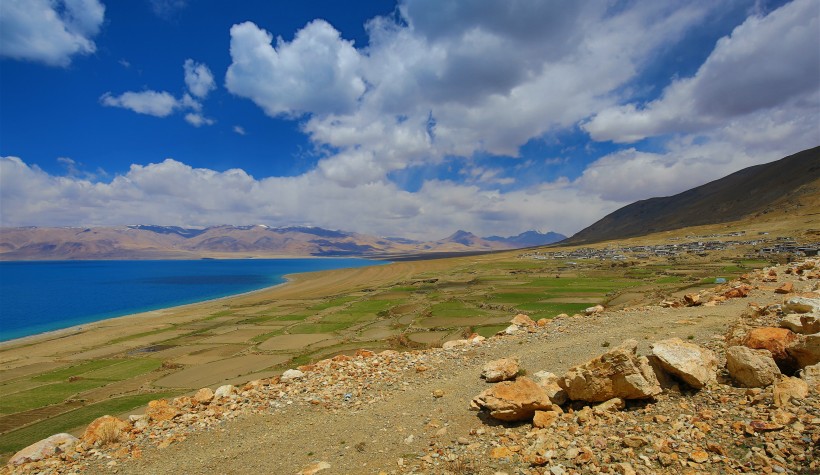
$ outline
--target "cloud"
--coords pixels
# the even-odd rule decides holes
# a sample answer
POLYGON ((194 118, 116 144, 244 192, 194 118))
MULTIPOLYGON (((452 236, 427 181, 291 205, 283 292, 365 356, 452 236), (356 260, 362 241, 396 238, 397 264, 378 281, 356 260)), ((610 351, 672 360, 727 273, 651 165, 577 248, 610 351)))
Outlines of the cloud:
POLYGON ((720 39, 712 52, 694 76, 675 81, 666 88, 660 98, 645 105, 631 103, 603 110, 583 126, 595 140, 612 140, 618 142, 634 142, 650 136, 674 133, 703 131, 733 118, 780 106, 786 103, 799 103, 809 99, 808 107, 817 107, 816 97, 820 86, 820 17, 816 3, 812 0, 795 0, 764 16, 751 16, 729 35, 720 39))
POLYGON ((105 7, 97 0, 4 0, 0 13, 0 56, 43 63, 48 65, 65 67, 70 64, 73 56, 93 54, 96 50, 96 46, 92 38, 97 35, 104 20, 105 7))
POLYGON ((126 92, 118 96, 114 96, 109 91, 101 96, 100 101, 103 105, 110 107, 116 107, 128 109, 137 113, 159 117, 167 117, 181 107, 181 103, 168 92, 161 92, 149 90, 140 92, 126 92))
POLYGON ((292 42, 286 42, 280 36, 275 47, 271 44, 273 36, 250 21, 235 25, 230 30, 231 38, 230 53, 233 61, 226 74, 226 87, 233 94, 251 99, 269 115, 299 115, 305 113, 335 113, 351 111, 365 90, 365 84, 359 73, 361 57, 354 48, 352 42, 341 39, 339 32, 324 20, 314 20, 298 31, 292 42))
POLYGON ((212 125, 217 121, 202 114, 203 107, 201 102, 215 86, 213 77, 207 65, 188 59, 183 64, 185 82, 189 92, 177 98, 169 92, 148 90, 137 92, 126 92, 118 96, 113 95, 110 91, 105 93, 100 97, 100 102, 103 106, 124 108, 142 114, 158 117, 167 117, 178 111, 190 111, 183 116, 187 122, 195 127, 200 127, 204 125, 212 125))
POLYGON ((425 0, 400 1, 400 18, 376 17, 366 24, 370 44, 358 50, 325 21, 315 20, 297 32, 290 43, 279 37, 273 47, 273 36, 250 21, 231 27, 231 64, 226 75, 226 88, 236 95, 249 98, 271 116, 303 119, 302 128, 316 145, 341 151, 319 163, 320 172, 346 186, 386 179, 388 173, 421 163, 436 163, 453 156, 469 157, 476 153, 517 156, 522 145, 534 138, 574 126, 593 112, 616 104, 611 93, 635 78, 642 64, 708 15, 712 3, 643 2, 609 10, 604 3, 520 1, 491 4, 484 2, 454 2, 445 7, 425 0))
POLYGON ((151 8, 155 15, 165 20, 170 20, 177 13, 187 6, 187 0, 150 0, 151 8))
POLYGON ((191 59, 187 59, 183 66, 185 74, 185 83, 190 93, 203 100, 210 92, 216 88, 213 76, 209 68, 204 63, 197 63, 191 59))
POLYGON ((203 125, 213 125, 215 122, 215 120, 204 116, 198 113, 187 113, 184 118, 187 122, 196 127, 199 127, 203 125))
POLYGON ((238 134, 243 136, 247 134, 246 130, 241 126, 237 125, 236 125, 234 126, 233 127, 233 131, 238 134))

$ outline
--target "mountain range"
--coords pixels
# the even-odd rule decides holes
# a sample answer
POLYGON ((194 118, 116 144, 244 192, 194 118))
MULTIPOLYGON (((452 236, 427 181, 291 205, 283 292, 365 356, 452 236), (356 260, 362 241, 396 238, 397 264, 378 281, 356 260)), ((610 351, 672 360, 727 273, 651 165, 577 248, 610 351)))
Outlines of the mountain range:
POLYGON ((158 259, 220 257, 331 256, 387 257, 434 253, 486 252, 550 244, 565 239, 563 235, 551 232, 543 234, 536 231, 530 231, 506 238, 494 236, 485 239, 461 230, 444 239, 426 242, 392 237, 378 237, 359 233, 302 226, 274 227, 263 225, 238 226, 224 225, 201 228, 149 225, 131 225, 127 226, 74 228, 25 227, 0 229, 0 260, 74 259, 158 259))

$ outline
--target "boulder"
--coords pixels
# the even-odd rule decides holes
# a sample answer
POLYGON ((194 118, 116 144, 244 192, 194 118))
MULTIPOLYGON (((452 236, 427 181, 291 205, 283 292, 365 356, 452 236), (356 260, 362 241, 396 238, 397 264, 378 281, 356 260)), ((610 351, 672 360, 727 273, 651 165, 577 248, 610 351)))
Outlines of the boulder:
POLYGON ((753 349, 765 349, 771 352, 775 361, 781 368, 785 367, 789 367, 793 364, 792 359, 786 351, 786 348, 797 339, 797 335, 786 328, 760 327, 749 331, 743 341, 743 345, 753 349))
POLYGON ((587 315, 591 315, 603 312, 604 311, 604 307, 603 306, 599 304, 592 307, 589 307, 585 309, 585 314, 587 315))
POLYGON ((556 410, 557 406, 553 405, 543 388, 527 377, 520 377, 514 381, 506 381, 499 383, 484 391, 473 399, 470 407, 475 410, 486 409, 493 418, 505 421, 529 420, 533 418, 535 411, 551 411, 556 410))
POLYGON ((802 313, 813 313, 820 314, 820 298, 792 297, 785 302, 783 309, 785 312, 802 313))
POLYGON ((658 358, 663 370, 679 378, 692 387, 698 389, 702 388, 711 382, 716 381, 717 374, 718 360, 713 352, 692 343, 685 342, 677 337, 653 343, 652 348, 652 354, 658 358))
POLYGON ((701 304, 700 299, 700 295, 698 294, 685 294, 683 298, 686 306, 696 306, 701 304))
POLYGON ((808 394, 808 386, 806 382, 801 379, 794 377, 782 377, 773 385, 773 398, 775 406, 779 407, 783 407, 789 404, 794 399, 804 399, 808 394))
POLYGON ((614 349, 583 364, 570 369, 563 377, 558 380, 558 384, 566 391, 569 398, 573 400, 581 400, 591 402, 601 402, 618 397, 625 399, 644 399, 660 394, 662 390, 654 373, 645 358, 637 358, 637 340, 627 340, 614 349))
POLYGON ((770 353, 766 350, 757 350, 742 346, 732 346, 726 351, 727 368, 731 377, 740 384, 745 387, 766 387, 774 383, 781 373, 770 353))
POLYGON ((557 405, 563 405, 568 400, 568 396, 566 392, 559 384, 559 377, 551 372, 544 371, 540 371, 534 374, 537 384, 543 388, 547 393, 550 400, 557 405))
POLYGON ((621 410, 625 407, 625 403, 622 399, 618 398, 614 398, 609 400, 595 406, 593 412, 597 414, 603 414, 611 412, 617 412, 621 410))
POLYGON ((93 446, 95 445, 104 446, 118 441, 126 435, 130 427, 129 423, 109 415, 105 415, 94 420, 87 427, 81 439, 85 444, 93 446))
POLYGON ((304 373, 296 369, 287 369, 280 377, 280 382, 284 383, 301 379, 304 377, 304 373))
POLYGON ((214 391, 209 388, 202 388, 194 395, 193 400, 196 402, 203 405, 208 404, 213 400, 214 396, 214 391))
POLYGON ((803 368, 820 363, 820 333, 817 333, 809 335, 803 336, 792 343, 786 349, 789 356, 793 358, 799 368, 803 368))
POLYGON ((528 315, 524 314, 517 314, 510 322, 511 324, 523 327, 532 327, 536 326, 536 322, 531 319, 528 315))
POLYGON ((180 410, 170 405, 166 399, 161 399, 159 400, 153 400, 148 403, 148 407, 145 414, 149 420, 156 421, 165 421, 174 419, 181 414, 180 410))
POLYGON ((9 460, 8 464, 13 466, 41 460, 66 451, 74 447, 80 441, 75 436, 65 433, 58 433, 28 446, 19 451, 9 460))
POLYGON ((481 375, 488 382, 497 382, 507 380, 514 379, 520 370, 520 361, 516 358, 503 358, 486 363, 483 367, 481 375))

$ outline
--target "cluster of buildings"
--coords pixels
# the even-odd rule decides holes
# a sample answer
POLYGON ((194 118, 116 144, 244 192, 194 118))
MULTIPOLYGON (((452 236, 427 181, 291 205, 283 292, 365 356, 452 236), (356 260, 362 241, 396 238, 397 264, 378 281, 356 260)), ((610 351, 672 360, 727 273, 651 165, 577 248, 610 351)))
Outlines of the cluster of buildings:
POLYGON ((569 251, 541 252, 537 251, 526 253, 519 256, 525 258, 542 259, 579 260, 587 259, 608 260, 647 259, 659 257, 667 258, 683 255, 694 255, 705 257, 711 252, 731 249, 743 246, 752 248, 745 256, 750 258, 767 257, 774 255, 816 256, 820 247, 820 242, 805 243, 801 244, 791 237, 779 237, 775 239, 762 238, 769 233, 760 233, 757 239, 741 240, 721 240, 717 238, 740 237, 746 235, 745 230, 721 235, 717 234, 705 236, 687 236, 683 238, 670 238, 670 244, 626 246, 609 246, 605 248, 580 248, 569 251))

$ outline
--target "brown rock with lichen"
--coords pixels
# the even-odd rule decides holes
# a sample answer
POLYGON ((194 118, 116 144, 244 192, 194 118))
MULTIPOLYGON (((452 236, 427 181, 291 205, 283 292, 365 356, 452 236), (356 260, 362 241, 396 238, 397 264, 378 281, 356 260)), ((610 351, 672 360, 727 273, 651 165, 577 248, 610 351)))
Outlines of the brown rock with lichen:
POLYGON ((130 427, 128 423, 110 415, 106 415, 93 420, 87 427, 80 440, 86 444, 91 445, 104 446, 119 441, 126 433, 130 427))
POLYGON ((496 419, 507 421, 515 421, 532 419, 536 410, 552 410, 556 407, 552 404, 545 390, 527 377, 521 377, 513 381, 505 381, 497 384, 475 397, 471 403, 471 408, 477 410, 484 409, 489 411, 490 416, 496 419))

